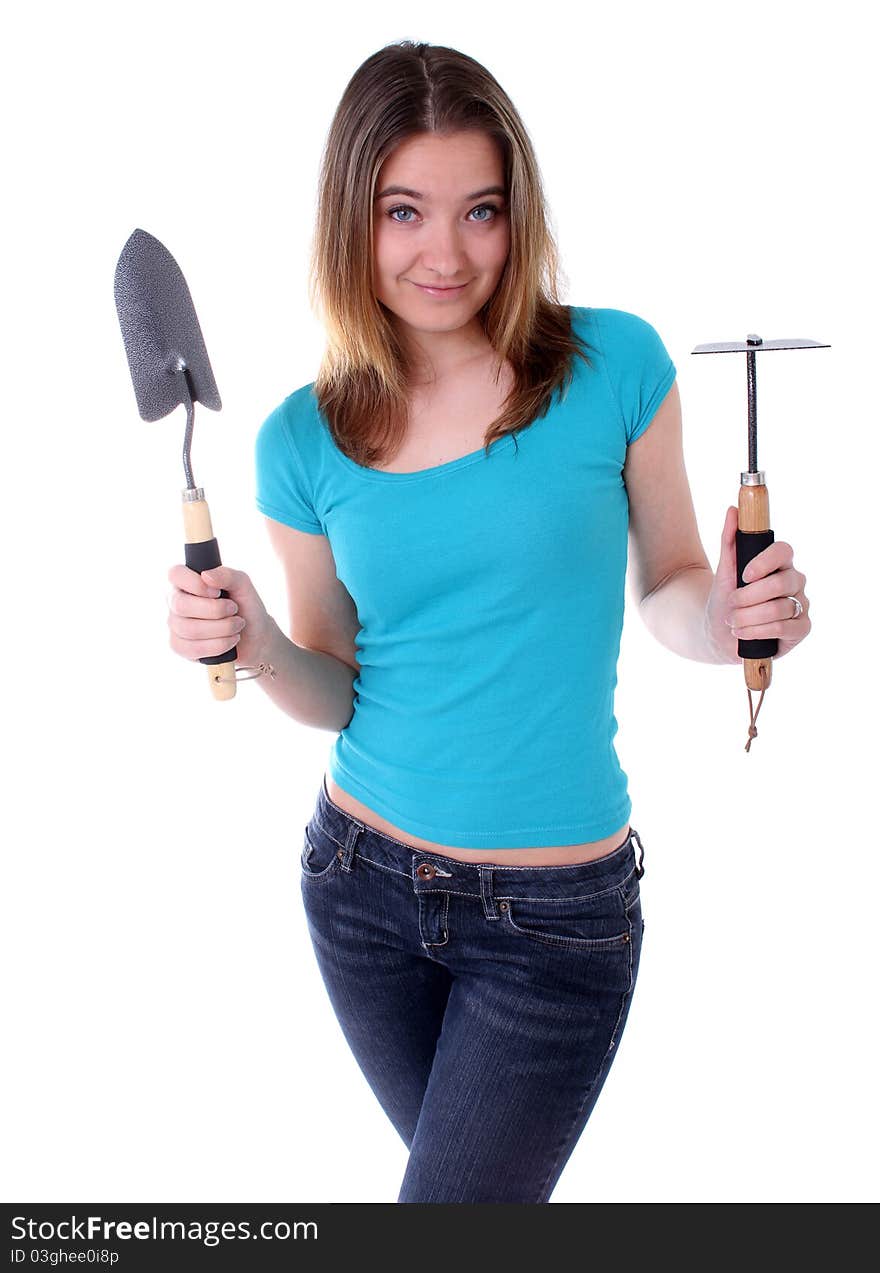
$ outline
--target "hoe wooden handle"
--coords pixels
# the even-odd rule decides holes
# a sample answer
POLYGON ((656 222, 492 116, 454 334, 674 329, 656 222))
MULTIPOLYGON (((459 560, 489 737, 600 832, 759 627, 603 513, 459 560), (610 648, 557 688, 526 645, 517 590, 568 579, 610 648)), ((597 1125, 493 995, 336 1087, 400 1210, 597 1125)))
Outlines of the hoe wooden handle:
MULTIPOLYGON (((736 538, 737 586, 743 587, 742 573, 748 563, 774 540, 774 532, 770 529, 769 496, 766 484, 742 484, 739 491, 738 508, 738 526, 736 538)), ((750 689, 759 691, 769 686, 772 674, 772 657, 778 653, 778 638, 738 640, 738 655, 743 659, 746 684, 750 689)))

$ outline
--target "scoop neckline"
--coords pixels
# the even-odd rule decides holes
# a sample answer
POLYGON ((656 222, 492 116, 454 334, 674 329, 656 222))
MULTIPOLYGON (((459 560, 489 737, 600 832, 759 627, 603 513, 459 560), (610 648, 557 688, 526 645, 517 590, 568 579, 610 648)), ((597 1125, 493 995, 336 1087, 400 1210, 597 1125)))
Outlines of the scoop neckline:
POLYGON ((340 449, 333 438, 327 422, 315 401, 315 407, 321 425, 325 432, 331 448, 340 461, 348 468, 368 480, 401 482, 422 480, 461 469, 477 462, 481 459, 488 459, 494 452, 502 450, 513 443, 514 438, 511 432, 494 439, 489 447, 487 456, 485 446, 449 461, 423 469, 407 472, 395 472, 375 469, 358 463, 340 449))

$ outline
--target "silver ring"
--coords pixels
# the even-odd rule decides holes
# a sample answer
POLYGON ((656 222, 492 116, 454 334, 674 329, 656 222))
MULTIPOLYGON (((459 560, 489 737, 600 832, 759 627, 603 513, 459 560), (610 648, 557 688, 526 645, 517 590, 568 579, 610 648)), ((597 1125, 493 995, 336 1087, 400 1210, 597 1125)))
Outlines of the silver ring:
POLYGON ((795 612, 791 617, 792 619, 796 619, 803 613, 803 607, 797 597, 789 596, 786 598, 793 601, 795 606, 795 612))

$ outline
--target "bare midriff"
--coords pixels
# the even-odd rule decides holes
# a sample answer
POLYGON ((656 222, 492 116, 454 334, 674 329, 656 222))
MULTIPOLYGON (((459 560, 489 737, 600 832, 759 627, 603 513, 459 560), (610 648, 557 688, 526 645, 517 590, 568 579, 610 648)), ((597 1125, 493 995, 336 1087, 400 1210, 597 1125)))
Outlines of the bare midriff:
POLYGON ((513 862, 524 865, 557 865, 587 862, 611 853, 623 843, 629 833, 630 823, 626 823, 613 834, 600 840, 571 845, 551 846, 533 846, 520 848, 472 849, 445 845, 413 835, 382 817, 344 790, 326 772, 325 783, 331 801, 361 823, 410 847, 446 856, 464 862, 483 862, 509 866, 513 862))

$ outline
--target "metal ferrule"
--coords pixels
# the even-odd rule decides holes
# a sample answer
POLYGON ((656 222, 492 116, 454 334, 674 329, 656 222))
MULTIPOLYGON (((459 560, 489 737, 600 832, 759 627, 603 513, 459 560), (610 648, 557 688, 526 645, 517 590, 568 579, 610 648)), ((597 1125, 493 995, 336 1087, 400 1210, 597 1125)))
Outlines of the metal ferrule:
POLYGON ((741 472, 741 485, 750 486, 766 485, 765 480, 765 475, 763 471, 758 471, 754 472, 741 472))
POLYGON ((204 499, 204 490, 200 487, 193 487, 191 488, 185 488, 182 492, 182 498, 183 502, 194 502, 204 499))

